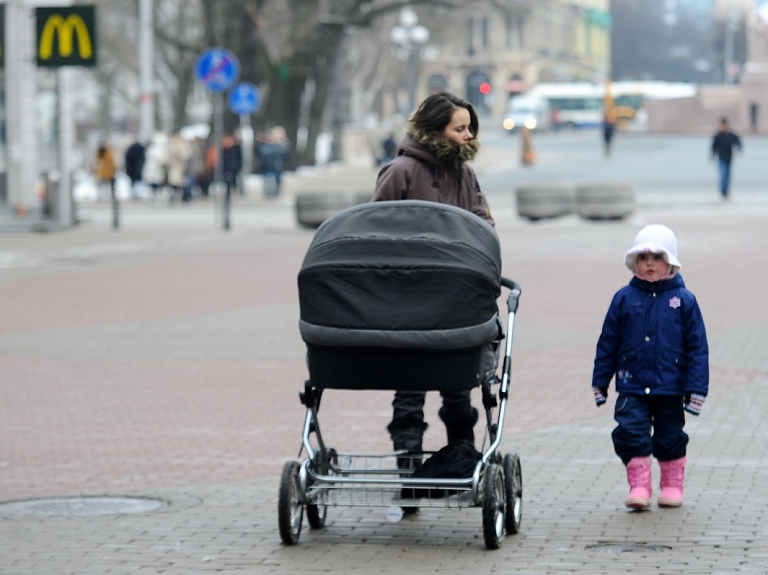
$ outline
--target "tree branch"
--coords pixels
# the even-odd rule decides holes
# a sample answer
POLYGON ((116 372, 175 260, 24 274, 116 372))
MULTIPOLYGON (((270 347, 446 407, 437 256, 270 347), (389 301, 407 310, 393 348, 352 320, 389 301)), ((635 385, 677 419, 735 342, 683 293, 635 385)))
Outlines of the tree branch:
MULTIPOLYGON (((366 10, 359 9, 351 10, 346 13, 340 14, 322 14, 318 16, 318 21, 322 24, 330 26, 346 26, 365 27, 370 26, 371 22, 383 15, 397 11, 407 6, 426 5, 451 9, 461 8, 465 3, 460 0, 394 0, 393 2, 366 10)), ((357 8, 361 8, 365 2, 358 2, 357 8)))

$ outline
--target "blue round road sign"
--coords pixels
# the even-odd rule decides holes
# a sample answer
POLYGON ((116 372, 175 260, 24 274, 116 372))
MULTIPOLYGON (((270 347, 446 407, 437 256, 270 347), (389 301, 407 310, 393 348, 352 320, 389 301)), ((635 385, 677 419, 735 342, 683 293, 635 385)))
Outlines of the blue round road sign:
POLYGON ((238 84, 229 92, 227 101, 228 105, 232 112, 238 115, 248 115, 257 110, 261 102, 260 94, 258 89, 254 84, 247 82, 242 82, 238 84))
POLYGON ((202 53, 198 58, 195 68, 195 78, 202 83, 206 89, 212 92, 224 92, 235 83, 239 75, 239 63, 235 55, 229 50, 222 48, 210 48, 202 53))

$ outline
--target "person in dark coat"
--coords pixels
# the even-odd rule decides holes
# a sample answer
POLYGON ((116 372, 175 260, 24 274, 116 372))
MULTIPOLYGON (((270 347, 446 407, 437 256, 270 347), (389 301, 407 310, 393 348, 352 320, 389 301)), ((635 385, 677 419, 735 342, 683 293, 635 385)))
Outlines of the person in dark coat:
POLYGON ((612 113, 609 112, 604 115, 602 129, 603 133, 604 151, 606 157, 610 157, 612 149, 612 143, 616 130, 616 124, 612 113))
POLYGON ((396 157, 397 149, 397 143, 394 138, 394 136, 391 132, 387 134, 387 136, 382 142, 383 158, 382 156, 381 164, 386 164, 392 161, 396 157))
POLYGON ((263 177, 265 197, 270 198, 275 198, 279 196, 283 173, 289 165, 289 153, 288 139, 284 128, 276 126, 267 134, 263 136, 257 144, 256 153, 259 170, 263 177))
MULTIPOLYGON (((386 201, 411 199, 437 202, 457 206, 473 213, 494 226, 489 206, 481 190, 475 174, 468 162, 474 158, 479 150, 477 135, 479 128, 478 118, 472 105, 456 96, 443 92, 428 97, 410 119, 408 132, 399 145, 396 158, 383 166, 378 175, 373 201, 386 201)), ((395 450, 406 450, 413 453, 421 453, 423 434, 427 427, 423 410, 426 391, 396 391, 393 403, 393 418, 388 428, 395 450)), ((461 440, 474 441, 474 426, 478 419, 478 411, 470 404, 470 390, 441 391, 443 404, 439 414, 446 427, 449 444, 461 440)), ((495 375, 497 358, 496 346, 490 346, 484 356, 482 369, 484 378, 495 375)), ((419 458, 403 458, 397 462, 402 468, 419 466, 419 458)))
POLYGON ((131 183, 131 195, 133 199, 138 199, 138 192, 137 185, 142 179, 142 174, 145 158, 145 147, 137 140, 135 140, 127 149, 125 153, 124 163, 126 174, 129 178, 131 183))
POLYGON ((719 184, 721 195, 723 199, 728 199, 729 195, 731 167, 733 155, 733 149, 738 148, 741 152, 742 146, 739 136, 730 130, 727 118, 721 118, 720 128, 713 138, 711 149, 712 158, 717 157, 719 170, 719 184))
POLYGON ((239 175, 242 168, 242 146, 230 135, 225 135, 222 139, 222 176, 223 180, 226 185, 226 195, 231 197, 231 193, 236 187, 239 175))

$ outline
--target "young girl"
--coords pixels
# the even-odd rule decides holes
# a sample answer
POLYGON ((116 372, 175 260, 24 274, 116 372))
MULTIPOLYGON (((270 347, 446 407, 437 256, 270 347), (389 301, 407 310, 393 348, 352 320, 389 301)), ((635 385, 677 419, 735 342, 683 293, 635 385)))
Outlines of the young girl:
POLYGON ((615 452, 626 466, 630 492, 624 504, 632 509, 648 509, 651 503, 651 454, 659 461, 661 472, 659 507, 679 507, 682 503, 688 436, 683 430, 685 422, 684 410, 699 416, 707 393, 709 380, 707 339, 704 323, 696 298, 687 290, 679 272, 681 265, 677 257, 677 242, 673 231, 663 225, 648 225, 638 233, 633 246, 626 254, 625 263, 634 275, 629 284, 617 292, 610 305, 597 345, 592 384, 595 400, 598 407, 606 402, 609 384, 614 375, 618 394, 615 409, 615 419, 618 424, 612 434, 615 452))

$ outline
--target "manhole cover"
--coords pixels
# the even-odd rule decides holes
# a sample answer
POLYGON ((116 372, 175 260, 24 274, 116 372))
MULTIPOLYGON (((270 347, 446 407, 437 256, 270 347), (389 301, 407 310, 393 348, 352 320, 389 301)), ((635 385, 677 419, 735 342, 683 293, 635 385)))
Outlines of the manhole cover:
POLYGON ((653 545, 642 543, 604 543, 599 545, 588 546, 587 549, 593 551, 601 553, 650 553, 670 551, 673 549, 667 546, 653 545))
POLYGON ((58 498, 15 501, 0 504, 0 517, 7 518, 30 518, 73 517, 114 515, 143 513, 158 510, 166 504, 161 500, 145 498, 89 497, 78 497, 76 498, 58 498))

